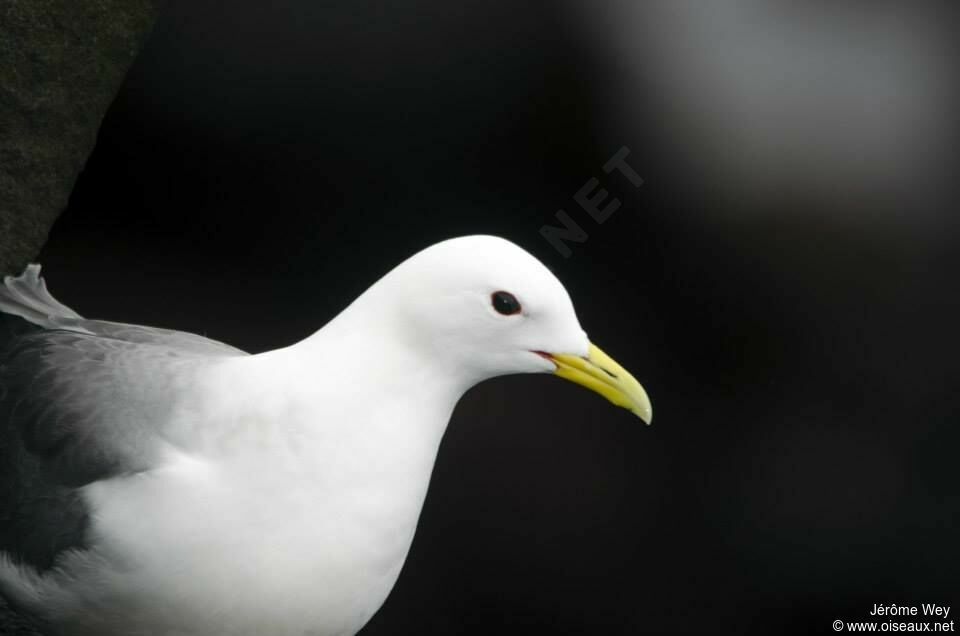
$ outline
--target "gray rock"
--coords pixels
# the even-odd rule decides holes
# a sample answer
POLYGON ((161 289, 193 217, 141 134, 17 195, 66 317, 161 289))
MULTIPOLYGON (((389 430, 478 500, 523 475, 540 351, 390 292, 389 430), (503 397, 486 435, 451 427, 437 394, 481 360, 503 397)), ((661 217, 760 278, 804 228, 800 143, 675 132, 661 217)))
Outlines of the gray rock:
POLYGON ((56 217, 66 206, 70 191, 96 141, 97 130, 106 111, 155 20, 161 0, 5 0, 0 3, 0 273, 18 272, 41 248, 56 217))

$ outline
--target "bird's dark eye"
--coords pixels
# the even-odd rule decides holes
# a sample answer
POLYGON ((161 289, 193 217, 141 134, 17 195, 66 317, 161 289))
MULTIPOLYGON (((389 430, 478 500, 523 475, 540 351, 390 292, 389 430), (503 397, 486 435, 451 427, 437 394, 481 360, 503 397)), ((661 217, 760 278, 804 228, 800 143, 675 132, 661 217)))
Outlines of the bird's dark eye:
POLYGON ((513 294, 505 291, 498 291, 491 294, 492 305, 497 312, 504 315, 510 315, 519 313, 522 309, 520 303, 513 294))

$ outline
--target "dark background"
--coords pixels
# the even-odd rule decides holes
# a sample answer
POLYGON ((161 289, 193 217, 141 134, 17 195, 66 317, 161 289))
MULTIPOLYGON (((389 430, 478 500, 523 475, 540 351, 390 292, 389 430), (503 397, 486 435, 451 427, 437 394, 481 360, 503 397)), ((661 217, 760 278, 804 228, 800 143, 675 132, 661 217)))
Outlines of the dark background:
POLYGON ((927 3, 567 2, 276 2, 172 1, 104 122, 97 147, 41 257, 52 293, 84 315, 196 331, 255 352, 291 343, 319 328, 388 268, 431 242, 468 233, 501 234, 535 253, 566 283, 590 336, 639 377, 651 395, 657 419, 650 429, 583 390, 549 377, 504 377, 476 387, 460 403, 443 443, 416 539, 395 591, 362 634, 447 634, 828 633, 833 619, 863 620, 874 603, 960 602, 960 488, 958 247, 956 11, 927 3), (623 206, 601 226, 580 210, 571 195, 595 176, 623 206), (590 236, 564 259, 538 233, 562 207, 590 236), (622 146, 645 183, 639 189, 600 168, 622 146))

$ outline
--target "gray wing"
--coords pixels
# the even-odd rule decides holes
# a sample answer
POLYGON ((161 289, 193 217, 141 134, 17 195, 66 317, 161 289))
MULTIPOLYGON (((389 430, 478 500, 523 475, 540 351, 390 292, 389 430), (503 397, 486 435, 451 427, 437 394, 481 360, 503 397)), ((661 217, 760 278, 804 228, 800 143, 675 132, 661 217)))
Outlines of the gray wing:
POLYGON ((221 358, 248 355, 238 349, 197 335, 175 331, 86 319, 56 301, 46 290, 38 266, 30 266, 21 277, 7 277, 0 289, 0 311, 7 314, 0 337, 0 513, 0 546, 41 567, 48 567, 56 553, 76 544, 86 520, 74 489, 99 479, 149 468, 169 414, 177 407, 179 395, 189 394, 195 374, 221 358))
POLYGON ((191 375, 220 358, 248 355, 238 349, 191 333, 86 319, 54 299, 47 290, 37 265, 30 265, 20 277, 6 277, 0 291, 0 311, 24 319, 36 328, 12 336, 0 354, 0 417, 7 422, 6 434, 15 434, 28 452, 44 460, 56 482, 77 486, 124 471, 146 469, 151 449, 150 441, 158 434, 158 426, 177 404, 177 396, 188 394, 191 375))
POLYGON ((51 478, 66 485, 79 486, 123 472, 139 471, 150 467, 163 426, 183 400, 192 397, 193 378, 210 364, 210 357, 163 344, 131 342, 108 337, 57 330, 43 330, 20 336, 0 356, 0 417, 7 421, 6 433, 16 435, 26 451, 44 460, 51 478))

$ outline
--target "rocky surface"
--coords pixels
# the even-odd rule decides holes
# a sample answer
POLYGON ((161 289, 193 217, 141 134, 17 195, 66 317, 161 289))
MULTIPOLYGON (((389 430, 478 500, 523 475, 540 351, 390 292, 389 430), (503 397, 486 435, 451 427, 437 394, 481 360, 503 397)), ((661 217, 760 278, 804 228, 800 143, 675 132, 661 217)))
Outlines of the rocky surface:
POLYGON ((157 16, 159 0, 6 0, 0 4, 0 273, 18 272, 40 250, 56 217, 66 206, 73 185, 95 143, 98 127, 157 16))

